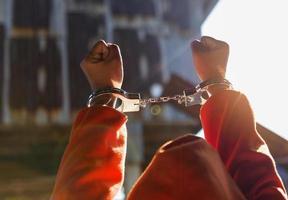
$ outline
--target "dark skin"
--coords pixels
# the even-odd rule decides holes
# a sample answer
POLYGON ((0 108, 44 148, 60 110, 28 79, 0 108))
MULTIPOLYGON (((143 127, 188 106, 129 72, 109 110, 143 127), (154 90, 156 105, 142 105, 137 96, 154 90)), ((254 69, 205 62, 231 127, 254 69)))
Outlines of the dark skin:
MULTIPOLYGON (((115 44, 106 43, 104 40, 99 40, 94 46, 83 60, 80 65, 83 71, 86 76, 89 83, 92 91, 98 89, 110 87, 121 88, 123 81, 123 65, 122 58, 119 46, 115 44)), ((106 95, 97 98, 94 102, 94 105, 102 105, 104 104, 114 107, 116 98, 111 95, 106 95)))
MULTIPOLYGON (((81 63, 81 67, 87 78, 89 82, 91 89, 93 90, 105 87, 112 87, 121 88, 123 81, 124 76, 123 71, 123 65, 121 53, 119 47, 115 44, 106 43, 104 40, 99 40, 94 46, 89 53, 84 59, 81 63)), ((229 45, 223 41, 217 40, 211 37, 203 36, 200 40, 196 40, 191 43, 192 55, 196 71, 200 79, 203 81, 214 78, 225 78, 227 63, 229 55, 229 45)), ((213 94, 226 88, 222 86, 214 86, 208 89, 213 94)), ((99 104, 105 103, 108 99, 100 100, 99 104)))
POLYGON ((210 79, 214 77, 224 78, 225 77, 226 69, 227 64, 229 55, 229 48, 228 44, 224 42, 207 36, 203 36, 200 40, 196 40, 192 42, 191 46, 192 50, 192 55, 195 67, 198 75, 201 80, 204 81, 210 79))
POLYGON ((80 65, 87 78, 91 88, 93 90, 105 87, 112 87, 121 88, 123 80, 123 64, 120 49, 118 46, 119 45, 107 43, 103 40, 99 40, 94 46, 83 60, 80 65))
MULTIPOLYGON (((193 61, 198 77, 203 81, 210 79, 217 78, 225 78, 226 71, 229 54, 229 46, 226 42, 214 39, 214 38, 206 36, 202 36, 200 40, 196 40, 191 43, 193 61)), ((217 92, 227 88, 226 86, 220 85, 211 86, 208 90, 212 95, 217 93, 217 92)))

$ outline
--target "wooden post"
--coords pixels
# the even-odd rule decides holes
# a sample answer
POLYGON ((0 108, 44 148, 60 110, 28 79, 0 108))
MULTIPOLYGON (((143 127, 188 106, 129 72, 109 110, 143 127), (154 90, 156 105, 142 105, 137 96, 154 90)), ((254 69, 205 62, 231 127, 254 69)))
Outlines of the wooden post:
POLYGON ((62 113, 60 121, 61 123, 66 124, 70 123, 70 119, 71 113, 70 104, 71 104, 69 92, 69 74, 68 59, 67 38, 67 28, 66 7, 67 1, 65 0, 54 0, 53 8, 53 12, 52 16, 54 17, 52 20, 52 27, 53 31, 55 31, 57 35, 57 43, 59 47, 61 56, 61 61, 62 93, 62 113))
POLYGON ((163 2, 162 2, 158 0, 154 0, 153 2, 156 9, 156 19, 160 25, 159 29, 157 26, 156 30, 157 29, 155 34, 158 38, 160 50, 161 60, 161 67, 162 81, 167 84, 170 78, 170 75, 167 62, 168 59, 166 54, 165 53, 166 46, 164 36, 165 36, 165 32, 166 26, 165 28, 164 26, 163 17, 163 2), (164 32, 163 30, 163 26, 164 27, 164 32), (157 33, 158 31, 158 35, 157 33))
POLYGON ((106 40, 109 42, 113 42, 114 38, 113 29, 114 28, 113 25, 113 16, 111 10, 112 9, 111 6, 111 1, 109 0, 105 0, 105 6, 106 10, 105 15, 106 31, 106 40))
POLYGON ((2 119, 4 124, 10 124, 12 120, 11 121, 10 105, 9 101, 10 91, 10 37, 12 28, 13 12, 13 0, 6 0, 4 4, 5 4, 4 16, 5 22, 5 27, 6 33, 5 31, 4 48, 4 57, 3 78, 3 92, 2 99, 3 103, 2 105, 3 115, 2 119))

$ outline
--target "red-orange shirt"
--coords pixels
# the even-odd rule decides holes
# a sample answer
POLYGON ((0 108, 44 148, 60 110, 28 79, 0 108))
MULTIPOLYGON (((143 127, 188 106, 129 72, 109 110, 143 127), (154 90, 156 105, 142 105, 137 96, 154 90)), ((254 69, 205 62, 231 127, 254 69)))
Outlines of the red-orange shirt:
MULTIPOLYGON (((275 168, 274 162, 265 143, 256 131, 255 122, 251 108, 245 96, 239 92, 231 91, 223 91, 211 97, 201 109, 201 120, 204 130, 206 141, 193 135, 187 135, 165 144, 158 150, 150 164, 136 183, 128 195, 128 199, 139 200, 143 199, 172 200, 185 199, 261 199, 270 200, 287 199, 286 192, 275 168)), ((125 123, 128 117, 111 108, 103 106, 96 106, 92 108, 86 108, 79 113, 72 129, 71 137, 62 159, 58 172, 55 185, 51 199, 60 200, 76 200, 112 199, 122 186, 126 151, 126 130, 125 123)))

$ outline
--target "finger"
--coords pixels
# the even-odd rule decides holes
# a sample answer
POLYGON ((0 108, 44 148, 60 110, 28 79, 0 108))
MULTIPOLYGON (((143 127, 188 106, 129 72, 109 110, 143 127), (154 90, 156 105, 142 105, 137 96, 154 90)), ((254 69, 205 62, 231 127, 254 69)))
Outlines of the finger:
POLYGON ((107 44, 104 40, 101 40, 97 41, 91 50, 88 55, 89 58, 95 61, 102 61, 106 59, 109 54, 109 49, 107 44))
POLYGON ((201 42, 206 48, 211 49, 219 49, 217 48, 229 49, 229 45, 226 42, 219 40, 216 39, 208 36, 204 36, 202 37, 201 38, 201 42))
POLYGON ((202 36, 200 42, 201 40, 201 44, 210 49, 216 48, 219 44, 219 42, 215 39, 211 37, 207 36, 202 36))
POLYGON ((202 52, 206 50, 205 46, 198 40, 194 40, 191 44, 192 53, 193 52, 202 52))
POLYGON ((107 58, 108 59, 113 59, 120 60, 122 63, 122 58, 120 49, 118 45, 109 43, 108 42, 109 54, 107 58))

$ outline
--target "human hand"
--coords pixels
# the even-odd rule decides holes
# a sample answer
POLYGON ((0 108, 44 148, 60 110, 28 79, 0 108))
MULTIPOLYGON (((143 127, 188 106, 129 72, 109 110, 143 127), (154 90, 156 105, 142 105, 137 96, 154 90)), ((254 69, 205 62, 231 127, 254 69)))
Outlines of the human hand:
POLYGON ((121 53, 119 47, 115 44, 106 43, 104 40, 99 40, 94 46, 83 60, 80 65, 88 80, 92 90, 93 90, 105 87, 110 87, 121 88, 123 80, 123 65, 121 53))
POLYGON ((191 46, 192 50, 192 55, 197 74, 202 81, 215 78, 225 78, 227 63, 229 55, 229 45, 225 42, 206 36, 202 36, 200 40, 196 40, 192 42, 191 46))

